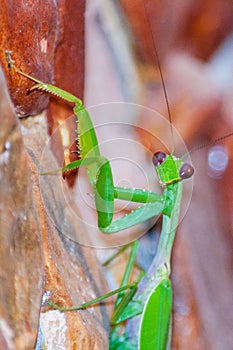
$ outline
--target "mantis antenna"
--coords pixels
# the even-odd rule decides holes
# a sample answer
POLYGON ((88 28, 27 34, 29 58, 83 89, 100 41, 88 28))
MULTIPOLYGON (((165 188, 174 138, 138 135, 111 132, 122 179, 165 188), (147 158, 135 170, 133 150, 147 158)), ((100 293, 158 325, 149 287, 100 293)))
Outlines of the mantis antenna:
POLYGON ((207 142, 192 148, 181 157, 181 159, 185 158, 186 156, 191 154, 192 153, 196 151, 207 147, 210 146, 214 145, 221 142, 223 140, 229 137, 233 136, 233 132, 230 133, 223 136, 221 136, 216 139, 209 142, 207 142))
MULTIPOLYGON (((156 42, 154 34, 152 30, 151 24, 149 20, 149 15, 147 7, 144 1, 142 1, 145 11, 146 17, 145 15, 150 31, 152 40, 154 45, 153 49, 154 49, 153 53, 156 60, 159 71, 160 76, 164 94, 164 98, 165 98, 168 115, 169 123, 170 121, 170 126, 172 141, 172 155, 174 152, 174 143, 175 145, 174 137, 174 133, 172 121, 172 117, 170 108, 169 103, 168 96, 162 71, 162 70, 158 53, 156 45, 156 42)), ((222 136, 221 136, 216 139, 209 142, 207 142, 192 148, 181 157, 181 159, 183 159, 188 155, 196 151, 212 145, 216 144, 229 137, 233 136, 233 132, 230 133, 222 136)))
POLYGON ((159 57, 158 52, 156 46, 156 42, 154 34, 152 30, 151 24, 149 20, 149 16, 147 8, 144 1, 142 1, 145 11, 146 16, 145 16, 150 30, 151 36, 153 42, 154 56, 158 66, 159 72, 164 93, 164 96, 166 104, 168 115, 169 120, 170 124, 170 128, 172 140, 172 155, 174 152, 174 134, 172 121, 172 117, 170 108, 169 103, 168 96, 167 92, 163 75, 159 57))

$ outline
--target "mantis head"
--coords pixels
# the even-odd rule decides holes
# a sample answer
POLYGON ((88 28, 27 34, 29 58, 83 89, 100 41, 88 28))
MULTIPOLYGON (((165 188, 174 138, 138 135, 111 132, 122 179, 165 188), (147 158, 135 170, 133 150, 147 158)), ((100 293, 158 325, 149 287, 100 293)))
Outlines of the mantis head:
POLYGON ((177 158, 171 154, 169 155, 163 152, 156 152, 153 156, 152 160, 159 178, 161 186, 166 188, 166 185, 180 181, 184 179, 190 178, 193 174, 194 173, 194 169, 191 165, 187 163, 183 163, 182 159, 177 158))

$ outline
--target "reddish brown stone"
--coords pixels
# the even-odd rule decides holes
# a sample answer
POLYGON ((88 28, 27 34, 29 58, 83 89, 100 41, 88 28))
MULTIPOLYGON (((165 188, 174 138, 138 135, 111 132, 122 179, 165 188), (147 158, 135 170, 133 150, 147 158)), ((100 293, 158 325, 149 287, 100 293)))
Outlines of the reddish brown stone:
POLYGON ((54 51, 57 44, 58 28, 58 17, 56 5, 55 1, 47 0, 42 3, 39 1, 10 1, 0 0, 1 12, 0 16, 1 28, 0 51, 1 62, 8 81, 8 86, 18 115, 22 117, 32 114, 37 114, 43 110, 48 105, 48 96, 41 94, 27 95, 27 91, 34 83, 25 78, 8 69, 5 57, 5 50, 12 50, 12 57, 15 61, 15 65, 23 71, 43 81, 52 82, 54 69, 54 51))
MULTIPOLYGON (((11 50, 13 59, 17 68, 42 81, 47 82, 53 82, 58 86, 82 98, 83 94, 84 70, 84 1, 67 1, 63 0, 58 2, 47 0, 42 3, 38 1, 31 2, 19 1, 13 1, 9 2, 2 0, 0 4, 2 10, 0 16, 1 23, 0 56, 3 67, 8 80, 8 84, 14 104, 17 112, 20 117, 37 114, 47 107, 48 103, 48 95, 41 93, 27 95, 27 91, 34 83, 11 70, 8 69, 5 54, 5 50, 11 50)), ((59 121, 63 120, 73 112, 69 105, 61 103, 61 101, 54 100, 54 104, 59 106, 52 109, 52 116, 56 115, 55 119, 59 121)), ((50 120, 52 128, 54 121, 50 120)))
POLYGON ((38 220, 31 191, 31 173, 28 164, 28 156, 25 150, 21 135, 20 128, 8 95, 3 75, 1 70, 0 106, 1 124, 0 141, 1 148, 0 159, 0 194, 0 233, 1 239, 0 252, 1 298, 1 325, 1 342, 5 341, 10 349, 32 349, 37 335, 41 297, 43 292, 43 254, 41 237, 38 224, 38 220))
MULTIPOLYGON (((78 4, 75 0, 68 1, 64 0, 60 1, 55 1, 47 0, 42 3, 38 1, 13 1, 9 2, 2 0, 0 2, 1 9, 0 20, 1 25, 0 44, 0 59, 7 78, 9 88, 18 116, 23 117, 30 115, 36 115, 48 107, 49 99, 49 94, 39 92, 27 93, 34 83, 18 74, 12 69, 8 68, 5 54, 6 50, 12 50, 12 58, 15 62, 15 66, 24 72, 44 82, 52 83, 72 93, 80 98, 83 98, 84 72, 84 20, 85 0, 79 0, 78 4)), ((72 114, 72 106, 56 98, 52 98, 48 116, 48 125, 49 133, 53 133, 57 126, 61 122, 72 114)), ((58 139, 52 146, 54 153, 60 162, 64 156, 62 149, 62 140, 58 139)), ((70 130, 73 140, 75 137, 75 130, 76 126, 74 123, 70 130)), ((74 185, 75 171, 72 176, 69 176, 69 183, 74 185)))

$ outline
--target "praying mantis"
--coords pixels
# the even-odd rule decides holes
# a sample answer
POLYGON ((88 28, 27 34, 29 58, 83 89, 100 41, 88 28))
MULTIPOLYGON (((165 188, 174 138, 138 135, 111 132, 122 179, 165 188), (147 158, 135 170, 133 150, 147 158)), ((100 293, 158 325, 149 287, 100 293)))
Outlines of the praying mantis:
POLYGON ((17 72, 32 80, 37 84, 33 89, 37 89, 52 93, 70 102, 75 103, 74 112, 79 121, 79 138, 82 159, 59 169, 64 171, 73 169, 84 165, 88 172, 88 177, 94 191, 96 208, 98 215, 98 225, 101 231, 108 234, 123 230, 158 214, 163 214, 163 223, 158 251, 159 253, 155 258, 152 265, 145 278, 140 281, 130 285, 122 283, 122 288, 114 292, 124 291, 124 285, 129 290, 129 294, 120 298, 116 306, 116 312, 117 316, 113 323, 117 323, 141 313, 139 329, 141 333, 135 343, 134 332, 128 328, 124 336, 118 337, 114 331, 112 335, 111 348, 134 349, 138 347, 142 349, 165 349, 169 341, 169 332, 171 308, 171 287, 169 278, 170 270, 170 257, 178 218, 182 192, 182 179, 192 176, 193 169, 172 155, 167 156, 163 153, 156 153, 153 160, 161 185, 164 189, 164 194, 160 196, 153 192, 115 187, 113 183, 111 168, 107 159, 100 154, 94 127, 88 114, 81 101, 74 96, 54 86, 39 81, 20 71, 14 67, 17 72), (112 221, 114 198, 125 199, 145 204, 137 209, 128 215, 116 221, 112 221), (161 311, 154 320, 154 327, 148 326, 154 308, 161 311), (137 287, 138 291, 130 303, 127 302, 127 297, 135 293, 137 287), (123 304, 125 309, 123 313, 117 312, 123 304), (152 334, 148 334, 150 329, 152 334))
MULTIPOLYGON (((61 171, 63 172, 75 169, 81 166, 86 166, 88 178, 93 189, 96 209, 98 216, 98 227, 104 233, 109 234, 124 230, 135 225, 162 213, 171 216, 172 208, 172 204, 169 197, 166 193, 161 196, 151 191, 147 191, 143 189, 126 188, 114 186, 111 167, 109 162, 105 157, 101 155, 95 130, 90 117, 81 100, 69 93, 55 86, 40 81, 21 71, 14 65, 9 53, 7 51, 7 57, 10 67, 15 69, 16 72, 37 83, 29 91, 40 90, 58 96, 66 101, 74 104, 73 112, 77 118, 77 133, 81 159, 68 164, 64 167, 46 172, 45 174, 61 171), (114 199, 129 200, 133 202, 145 203, 145 205, 140 207, 119 219, 113 222, 114 206, 114 199)), ((153 162, 156 168, 162 187, 173 184, 187 178, 191 177, 194 171, 191 165, 184 163, 173 155, 167 156, 162 152, 154 155, 153 162), (163 163, 163 167, 158 167, 163 163)))
POLYGON ((171 154, 167 155, 163 152, 156 152, 153 157, 153 162, 161 185, 165 192, 161 195, 146 190, 115 187, 113 183, 112 173, 109 161, 100 154, 96 134, 90 117, 81 100, 71 94, 52 85, 44 83, 19 70, 12 61, 8 51, 7 56, 10 68, 14 68, 16 72, 37 83, 31 90, 41 90, 55 95, 74 104, 73 110, 78 120, 78 141, 82 158, 59 169, 53 170, 45 173, 71 170, 81 166, 86 166, 89 181, 93 188, 96 208, 98 215, 98 225, 101 231, 107 234, 112 233, 126 229, 159 214, 163 214, 163 222, 158 252, 146 276, 138 283, 126 284, 132 267, 132 263, 128 265, 127 271, 122 283, 116 306, 114 314, 114 323, 116 324, 126 319, 142 314, 140 325, 140 333, 139 340, 135 342, 135 338, 130 346, 128 334, 124 339, 118 337, 115 332, 117 327, 112 335, 111 348, 131 349, 137 347, 139 342, 139 349, 149 349, 152 343, 155 349, 165 349, 169 340, 170 317, 172 301, 170 277, 170 257, 178 221, 182 192, 182 181, 192 176, 194 171, 192 166, 185 163, 171 154), (145 204, 122 218, 112 222, 114 210, 114 202, 116 198, 145 204), (154 319, 155 325, 148 336, 150 317, 154 310, 160 310, 154 319), (126 295, 122 295, 123 289, 130 289, 126 295), (132 299, 133 293, 136 297, 128 303, 129 295, 132 299), (119 312, 123 307, 125 312, 119 312), (139 293, 135 293, 137 288, 139 293), (142 288, 144 292, 139 292, 142 288))

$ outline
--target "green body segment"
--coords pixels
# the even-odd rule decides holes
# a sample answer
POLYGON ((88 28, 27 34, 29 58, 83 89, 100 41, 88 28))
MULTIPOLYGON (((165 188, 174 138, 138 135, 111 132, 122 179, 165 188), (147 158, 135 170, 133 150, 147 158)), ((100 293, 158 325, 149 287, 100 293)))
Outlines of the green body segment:
MULTIPOLYGON (((92 157, 97 159, 101 157, 97 138, 94 127, 88 112, 83 106, 75 105, 74 109, 74 113, 77 118, 77 140, 80 153, 81 159, 92 158, 92 157)), ((99 170, 99 165, 97 161, 87 166, 89 180, 92 186, 95 186, 96 181, 99 170)))
POLYGON ((102 230, 108 227, 111 223, 113 218, 114 208, 114 187, 112 173, 110 165, 108 161, 100 167, 97 175, 97 179, 95 187, 95 200, 96 208, 98 216, 98 227, 102 230))
POLYGON ((114 185, 111 167, 108 160, 101 157, 99 146, 95 130, 87 109, 76 106, 74 108, 74 112, 77 117, 77 139, 80 150, 81 159, 93 158, 97 160, 94 163, 87 165, 87 171, 89 180, 94 189, 95 203, 98 216, 98 227, 101 229, 108 227, 112 222, 114 210, 114 185))
POLYGON ((163 279, 157 287, 152 292, 148 298, 143 310, 142 319, 140 327, 139 342, 139 350, 166 350, 167 346, 169 331, 171 314, 172 306, 172 292, 171 283, 169 279, 163 279))
POLYGON ((114 187, 114 198, 133 202, 146 203, 153 203, 158 201, 159 202, 161 201, 163 196, 153 192, 140 189, 124 188, 118 187, 114 187))
POLYGON ((83 108, 83 105, 81 99, 78 98, 70 93, 55 86, 51 84, 49 84, 42 82, 35 78, 23 72, 22 72, 15 68, 16 71, 22 75, 33 81, 37 83, 37 84, 33 86, 30 90, 30 92, 34 90, 39 90, 50 93, 51 94, 55 96, 57 96, 65 100, 66 101, 73 103, 77 106, 75 107, 79 109, 83 108))

